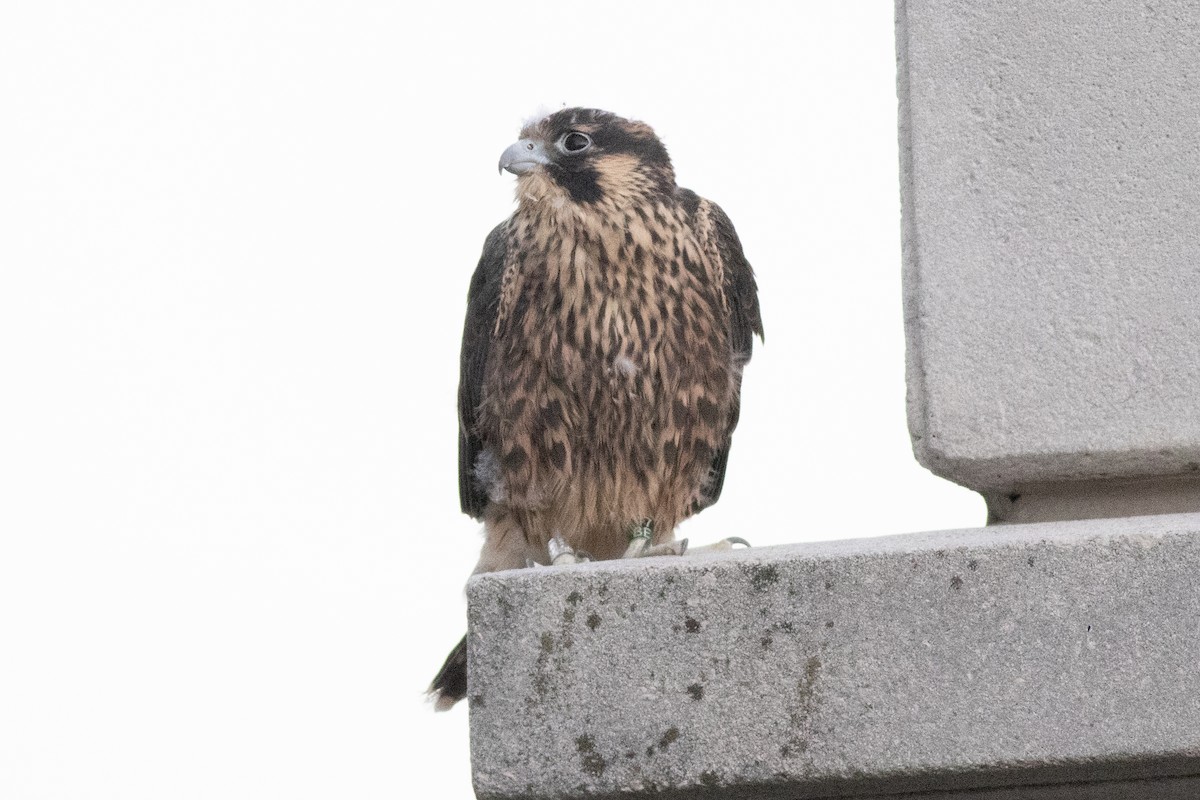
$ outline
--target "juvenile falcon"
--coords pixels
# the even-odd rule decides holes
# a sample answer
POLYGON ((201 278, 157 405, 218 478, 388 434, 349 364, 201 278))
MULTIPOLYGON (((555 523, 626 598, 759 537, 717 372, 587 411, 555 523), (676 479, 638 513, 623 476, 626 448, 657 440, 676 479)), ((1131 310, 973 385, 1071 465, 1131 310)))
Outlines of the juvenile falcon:
MULTIPOLYGON (((517 210, 489 234, 470 285, 463 337, 459 394, 459 485, 462 511, 484 522, 485 539, 476 573, 573 560, 576 549, 600 560, 641 553, 683 552, 673 533, 678 522, 716 502, 722 489, 732 433, 738 420, 742 369, 751 358, 753 334, 763 335, 755 278, 730 220, 717 205, 677 185, 668 152, 649 126, 598 110, 569 107, 528 125, 502 155, 499 167, 517 175, 517 210)), ((466 695, 466 638, 450 655, 429 690, 441 710, 466 695)))

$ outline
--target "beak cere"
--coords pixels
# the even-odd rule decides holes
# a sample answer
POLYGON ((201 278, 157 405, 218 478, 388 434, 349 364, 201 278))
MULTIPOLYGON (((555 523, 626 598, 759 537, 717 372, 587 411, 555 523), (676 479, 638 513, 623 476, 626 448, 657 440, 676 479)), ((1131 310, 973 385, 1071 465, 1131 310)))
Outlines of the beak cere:
POLYGON ((499 171, 506 170, 518 176, 550 162, 542 142, 532 139, 521 139, 508 147, 501 156, 499 163, 499 171))

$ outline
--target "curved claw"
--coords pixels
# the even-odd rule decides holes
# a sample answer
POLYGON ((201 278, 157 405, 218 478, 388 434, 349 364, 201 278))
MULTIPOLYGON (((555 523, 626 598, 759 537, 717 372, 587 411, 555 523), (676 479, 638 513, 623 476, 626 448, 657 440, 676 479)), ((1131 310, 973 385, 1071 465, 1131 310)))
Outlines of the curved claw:
POLYGON ((682 555, 687 551, 688 539, 682 539, 677 541, 667 542, 644 549, 639 555, 645 557, 665 555, 682 555))
POLYGON ((712 544, 701 547, 695 548, 690 552, 719 552, 728 551, 734 549, 734 545, 741 545, 747 547, 751 546, 749 542, 742 537, 733 536, 718 541, 712 544))

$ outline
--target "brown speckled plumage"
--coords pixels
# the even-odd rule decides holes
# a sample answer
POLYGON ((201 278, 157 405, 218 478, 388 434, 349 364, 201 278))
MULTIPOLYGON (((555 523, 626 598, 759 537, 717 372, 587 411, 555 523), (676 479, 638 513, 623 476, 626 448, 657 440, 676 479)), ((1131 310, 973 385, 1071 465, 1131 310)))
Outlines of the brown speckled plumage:
POLYGON ((527 559, 547 563, 547 544, 554 534, 597 558, 615 558, 624 551, 632 523, 651 519, 655 542, 671 541, 678 521, 715 502, 720 492, 732 433, 737 422, 742 368, 750 359, 753 334, 762 335, 754 277, 729 218, 716 205, 677 185, 667 152, 648 126, 594 110, 566 108, 524 129, 520 137, 551 154, 550 160, 518 177, 518 210, 489 236, 469 294, 460 389, 460 491, 464 511, 484 520, 486 540, 476 572, 525 566, 527 559), (582 153, 567 152, 562 143, 574 131, 590 140, 582 153))

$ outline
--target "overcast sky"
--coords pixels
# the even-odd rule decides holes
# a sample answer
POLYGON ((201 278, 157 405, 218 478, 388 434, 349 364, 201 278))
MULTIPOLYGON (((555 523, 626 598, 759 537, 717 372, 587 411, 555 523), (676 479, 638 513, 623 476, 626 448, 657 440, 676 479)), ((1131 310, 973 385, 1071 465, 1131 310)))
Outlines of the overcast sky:
POLYGON ((496 174, 497 157, 535 110, 584 104, 650 122, 670 149, 680 183, 721 204, 734 221, 758 276, 767 338, 745 375, 742 417, 721 502, 681 529, 695 544, 740 534, 758 546, 983 524, 983 502, 915 464, 905 424, 892 2, 459 4, 267 2, 21 4, 0 18, 0 381, 0 796, 7 798, 470 798, 466 707, 435 716, 422 691, 466 626, 462 586, 478 555, 480 527, 457 509, 455 394, 465 291, 486 232, 513 210, 513 176, 496 174))

